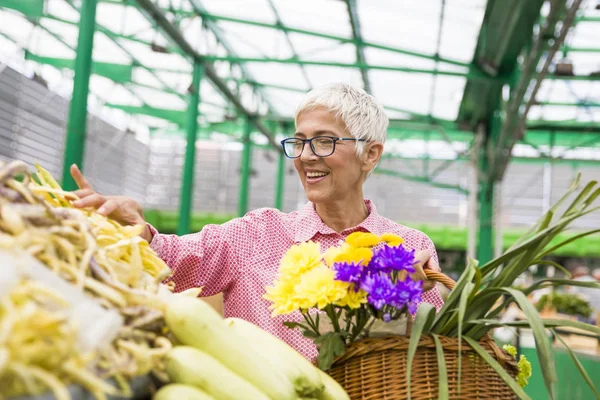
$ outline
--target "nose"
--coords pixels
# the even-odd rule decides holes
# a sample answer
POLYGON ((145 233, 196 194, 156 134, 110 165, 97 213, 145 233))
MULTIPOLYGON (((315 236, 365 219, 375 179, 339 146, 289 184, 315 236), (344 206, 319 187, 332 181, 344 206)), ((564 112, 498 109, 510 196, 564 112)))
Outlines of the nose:
POLYGON ((309 142, 305 142, 303 150, 301 154, 300 158, 303 162, 307 162, 311 161, 318 160, 319 157, 314 153, 311 147, 309 142))

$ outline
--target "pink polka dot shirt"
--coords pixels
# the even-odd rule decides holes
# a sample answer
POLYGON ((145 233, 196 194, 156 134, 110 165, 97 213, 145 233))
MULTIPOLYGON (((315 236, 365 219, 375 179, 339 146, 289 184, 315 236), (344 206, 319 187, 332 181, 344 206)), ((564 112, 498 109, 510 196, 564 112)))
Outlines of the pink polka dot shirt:
MULTIPOLYGON (((159 234, 152 226, 153 239, 150 245, 174 272, 170 279, 176 283, 176 292, 195 287, 203 287, 202 296, 210 296, 223 291, 225 316, 242 318, 259 326, 283 340, 312 361, 317 355, 317 350, 311 339, 306 338, 297 330, 290 329, 283 325, 283 321, 303 321, 299 312, 273 318, 269 309, 269 302, 262 297, 266 287, 272 285, 277 275, 280 259, 292 245, 311 240, 320 243, 322 251, 341 242, 351 233, 357 231, 366 231, 379 235, 388 232, 400 235, 404 240, 404 245, 410 249, 430 251, 437 265, 438 260, 433 243, 424 233, 396 223, 378 214, 371 201, 365 200, 370 215, 360 224, 340 233, 335 232, 324 223, 317 214, 312 203, 308 203, 301 210, 287 214, 275 209, 264 208, 251 211, 242 218, 237 218, 221 225, 207 225, 200 232, 183 236, 159 234)), ((439 291, 435 288, 423 294, 423 300, 433 305, 439 310, 443 304, 439 291)))

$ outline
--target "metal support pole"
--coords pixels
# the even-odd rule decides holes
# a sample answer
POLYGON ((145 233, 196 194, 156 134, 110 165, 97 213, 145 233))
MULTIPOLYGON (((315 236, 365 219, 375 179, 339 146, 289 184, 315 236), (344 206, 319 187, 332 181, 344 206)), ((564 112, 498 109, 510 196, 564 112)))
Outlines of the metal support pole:
POLYGON ((203 73, 203 67, 199 62, 195 62, 194 65, 192 85, 190 89, 187 113, 186 129, 187 137, 185 158, 180 196, 180 207, 177 234, 184 235, 190 233, 190 226, 193 195, 196 146, 197 133, 198 127, 198 108, 200 100, 200 85, 203 73))
POLYGON ((94 36, 96 25, 96 18, 97 0, 87 0, 82 2, 80 14, 78 41, 74 72, 74 80, 72 98, 70 103, 69 118, 67 126, 67 133, 63 163, 62 183, 65 190, 76 190, 77 186, 70 174, 70 166, 75 163, 83 170, 82 166, 87 127, 87 105, 89 89, 89 83, 92 66, 92 55, 94 36))
POLYGON ((252 122, 249 118, 246 121, 245 129, 242 141, 243 146, 241 166, 240 189, 238 207, 238 216, 242 216, 246 214, 248 210, 249 186, 251 167, 252 144, 251 140, 252 122))
POLYGON ((277 173, 276 189, 275 208, 281 210, 283 205, 284 184, 285 170, 285 157, 284 153, 279 153, 277 173))
POLYGON ((494 205, 495 183, 490 162, 490 154, 495 151, 495 145, 499 131, 501 121, 498 112, 491 117, 491 124, 487 127, 480 125, 478 129, 479 141, 480 144, 477 155, 478 175, 479 188, 478 189, 478 234, 477 257, 480 266, 491 260, 494 254, 494 205))

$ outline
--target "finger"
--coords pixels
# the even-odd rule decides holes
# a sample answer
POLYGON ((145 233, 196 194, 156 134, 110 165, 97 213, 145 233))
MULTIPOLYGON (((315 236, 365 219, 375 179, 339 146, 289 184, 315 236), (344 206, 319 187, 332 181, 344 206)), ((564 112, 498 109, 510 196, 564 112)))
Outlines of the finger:
POLYGON ((111 199, 107 201, 97 209, 98 213, 105 216, 109 216, 111 214, 117 209, 118 205, 119 205, 117 201, 113 199, 111 199))
POLYGON ((91 185, 89 184, 87 180, 82 173, 79 168, 76 164, 72 164, 70 168, 71 175, 80 189, 92 189, 91 185))
POLYGON ((418 265, 424 265, 430 259, 431 255, 429 251, 427 250, 423 250, 416 252, 414 256, 415 262, 418 265))
POLYGON ((73 206, 80 208, 86 208, 90 207, 94 208, 98 208, 104 204, 107 200, 105 197, 97 193, 95 193, 82 199, 77 200, 73 202, 73 206))
POLYGON ((82 198, 89 196, 95 193, 92 189, 80 189, 73 192, 71 192, 77 196, 77 197, 82 198))
POLYGON ((427 263, 424 265, 424 269, 428 269, 437 272, 441 272, 441 269, 439 265, 434 260, 430 259, 429 259, 427 263))
POLYGON ((436 282, 431 280, 427 280, 423 281, 423 291, 426 292, 433 289, 436 285, 436 282))

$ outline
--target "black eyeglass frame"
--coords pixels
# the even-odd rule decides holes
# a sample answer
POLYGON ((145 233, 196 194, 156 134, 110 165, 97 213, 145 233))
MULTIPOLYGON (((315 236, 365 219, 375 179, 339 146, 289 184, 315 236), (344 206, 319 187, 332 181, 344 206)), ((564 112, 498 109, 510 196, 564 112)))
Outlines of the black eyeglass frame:
POLYGON ((366 139, 346 138, 342 138, 330 136, 316 136, 310 139, 292 138, 288 138, 281 140, 281 144, 283 149, 284 154, 291 159, 295 159, 301 157, 307 142, 309 143, 312 152, 319 157, 327 157, 331 155, 335 152, 337 141, 349 141, 366 142, 366 139), (333 143, 332 151, 329 154, 325 155, 318 154, 313 145, 313 140, 318 139, 324 139, 322 138, 332 139, 333 143), (285 144, 294 141, 303 141, 302 149, 298 156, 290 156, 287 152, 285 148, 285 144))

